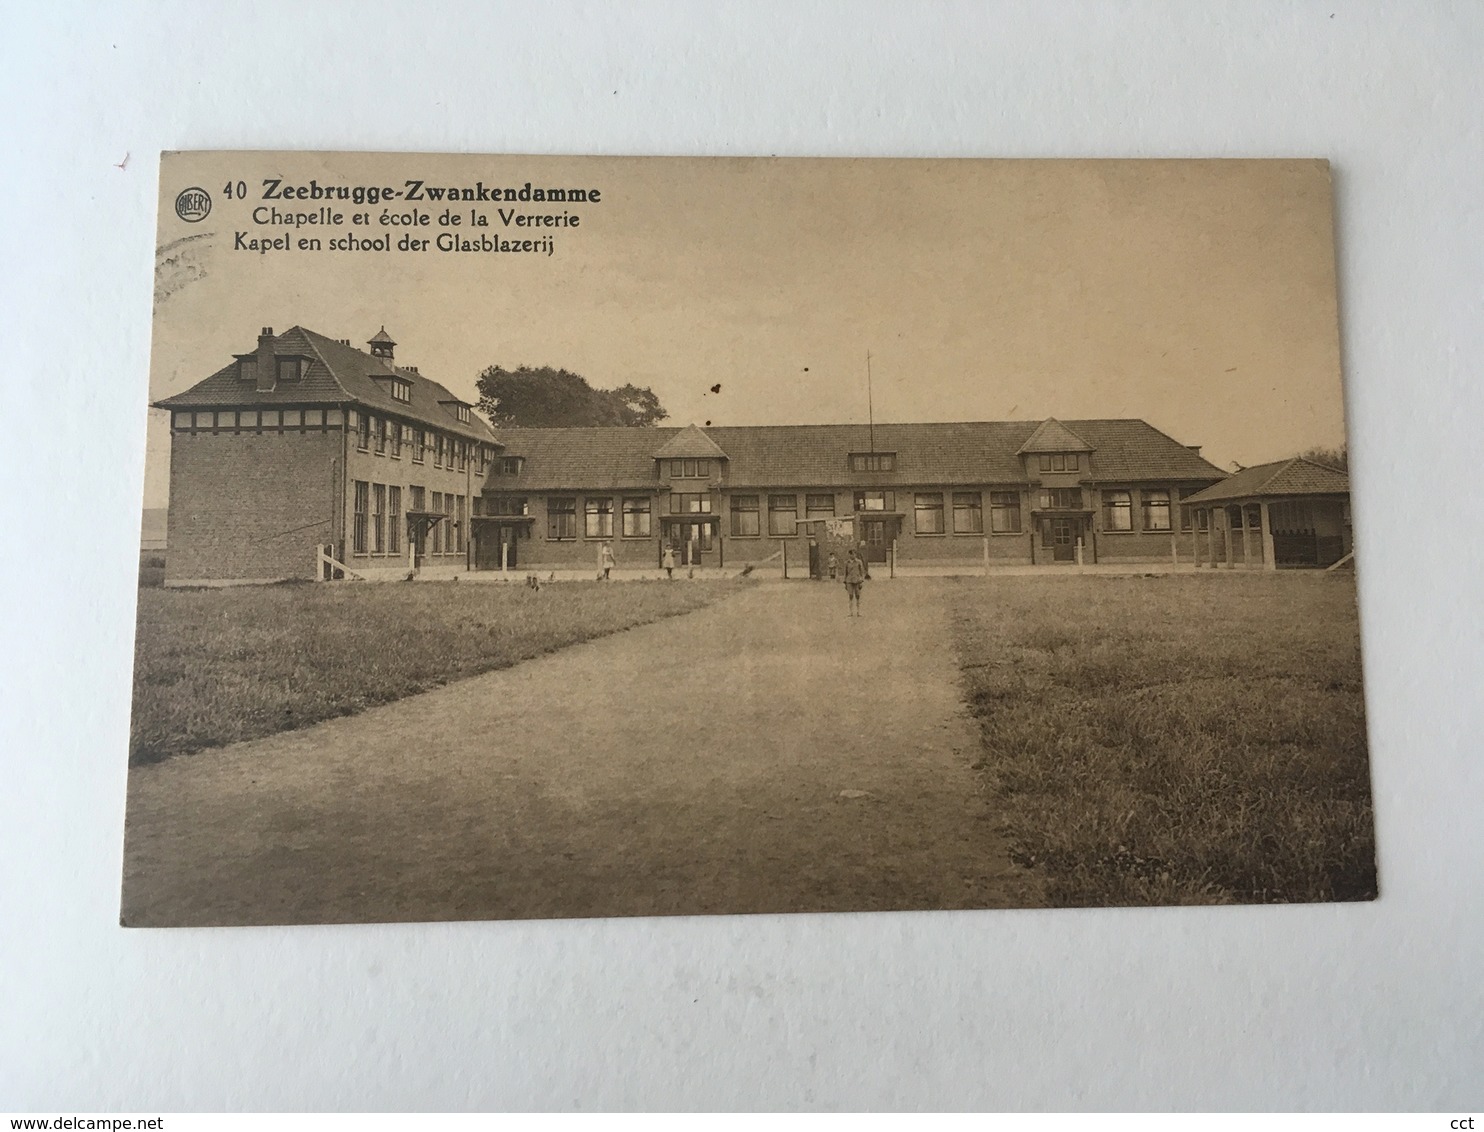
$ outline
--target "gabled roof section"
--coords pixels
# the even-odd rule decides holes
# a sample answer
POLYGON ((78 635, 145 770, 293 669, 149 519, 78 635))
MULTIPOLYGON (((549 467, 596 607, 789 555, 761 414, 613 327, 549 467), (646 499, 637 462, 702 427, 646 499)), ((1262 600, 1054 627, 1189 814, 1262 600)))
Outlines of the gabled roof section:
MULTIPOLYGON (((862 474, 850 471, 847 454, 873 450, 897 453, 894 471, 868 474, 871 487, 1014 485, 1029 483, 1019 452, 1038 426, 1034 421, 876 424, 873 437, 868 425, 715 426, 704 432, 727 457, 725 482, 729 490, 863 487, 862 474)), ((659 452, 686 430, 662 427, 502 428, 495 435, 508 454, 525 457, 519 488, 524 491, 571 491, 628 488, 654 489, 658 483, 654 462, 659 452)), ((1070 421, 1067 427, 1097 451, 1082 482, 1135 484, 1143 482, 1213 483, 1226 473, 1142 420, 1070 421)), ((489 489, 511 490, 510 485, 492 478, 489 489)))
POLYGON ((700 457, 725 459, 728 455, 702 429, 692 423, 681 429, 653 453, 654 458, 661 459, 700 457))
POLYGON ((1246 468, 1184 500, 1186 504, 1214 503, 1266 497, 1345 494, 1349 492, 1348 475, 1338 469, 1300 457, 1246 468))
POLYGON ((1054 418, 1047 418, 1036 429, 1018 451, 1018 455, 1046 453, 1089 452, 1094 450, 1093 446, 1065 425, 1054 418))
POLYGON ((460 422, 445 402, 470 403, 454 396, 446 387, 414 371, 396 366, 388 359, 375 357, 346 343, 297 326, 276 337, 273 342, 276 354, 307 356, 313 360, 300 381, 278 383, 272 390, 260 391, 239 379, 235 361, 183 392, 153 403, 156 408, 275 405, 354 404, 432 426, 472 439, 492 442, 495 436, 485 421, 472 412, 468 422, 460 422), (411 395, 407 402, 392 397, 388 379, 395 377, 409 384, 411 395))

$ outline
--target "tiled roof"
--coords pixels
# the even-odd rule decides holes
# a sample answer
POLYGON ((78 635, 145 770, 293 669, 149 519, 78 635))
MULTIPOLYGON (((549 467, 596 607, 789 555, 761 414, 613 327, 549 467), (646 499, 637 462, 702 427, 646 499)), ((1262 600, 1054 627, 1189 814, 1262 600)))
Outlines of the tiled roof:
POLYGON ((656 459, 666 459, 682 457, 725 458, 727 455, 707 434, 694 424, 690 424, 676 433, 652 454, 656 459))
POLYGON ((1246 468, 1184 500, 1186 504, 1214 503, 1261 497, 1332 494, 1344 494, 1349 492, 1348 476, 1340 470, 1299 457, 1246 468))
POLYGON ((1093 447, 1060 422, 1053 418, 1046 418, 1018 451, 1022 454, 1081 452, 1091 451, 1093 447))
POLYGON ((472 412, 468 423, 459 422, 451 405, 464 403, 442 385, 414 372, 335 340, 297 326, 274 338, 275 351, 282 354, 300 354, 313 359, 300 381, 278 383, 272 391, 261 392, 239 379, 235 361, 183 392, 154 403, 157 408, 271 405, 356 404, 475 439, 489 441, 494 437, 487 424, 472 412), (409 384, 412 400, 405 402, 393 399, 387 379, 397 377, 409 384))
MULTIPOLYGON (((1039 426, 1035 421, 1003 422, 876 424, 873 432, 863 425, 714 426, 705 432, 726 454, 726 481, 729 487, 887 486, 1024 483, 1028 480, 1018 452, 1039 426), (894 472, 851 472, 848 454, 874 450, 897 453, 894 472)), ((488 489, 515 490, 651 489, 657 484, 655 453, 683 431, 675 428, 597 428, 503 429, 494 433, 508 454, 526 458, 520 475, 491 474, 486 483, 488 489)), ((1183 445, 1140 420, 1069 421, 1067 426, 1094 448, 1089 477, 1093 482, 1214 481, 1224 473, 1183 445)))

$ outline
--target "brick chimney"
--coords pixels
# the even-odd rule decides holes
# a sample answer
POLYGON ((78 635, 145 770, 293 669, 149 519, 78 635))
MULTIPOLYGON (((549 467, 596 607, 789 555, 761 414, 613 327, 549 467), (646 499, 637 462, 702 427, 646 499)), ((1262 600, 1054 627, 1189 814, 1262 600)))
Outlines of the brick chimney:
POLYGON ((260 330, 256 355, 256 392, 271 392, 276 388, 277 371, 276 356, 274 348, 274 335, 272 327, 264 327, 260 330))

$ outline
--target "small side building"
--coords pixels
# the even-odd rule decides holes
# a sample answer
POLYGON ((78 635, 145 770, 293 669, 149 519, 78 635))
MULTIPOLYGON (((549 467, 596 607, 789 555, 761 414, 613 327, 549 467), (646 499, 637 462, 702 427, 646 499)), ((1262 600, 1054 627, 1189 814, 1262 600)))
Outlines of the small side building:
POLYGON ((1203 537, 1196 539, 1196 566, 1275 570, 1279 568, 1330 567, 1353 554, 1348 475, 1338 469, 1299 457, 1244 469, 1186 499, 1203 537))

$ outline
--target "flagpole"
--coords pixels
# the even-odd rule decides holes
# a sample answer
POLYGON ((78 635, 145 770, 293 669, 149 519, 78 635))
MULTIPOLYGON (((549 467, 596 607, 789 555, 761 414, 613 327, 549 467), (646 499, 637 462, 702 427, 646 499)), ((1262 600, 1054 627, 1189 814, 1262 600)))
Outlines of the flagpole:
POLYGON ((868 425, 869 447, 870 452, 874 455, 874 417, 870 357, 870 351, 866 350, 866 363, 868 386, 868 425))

